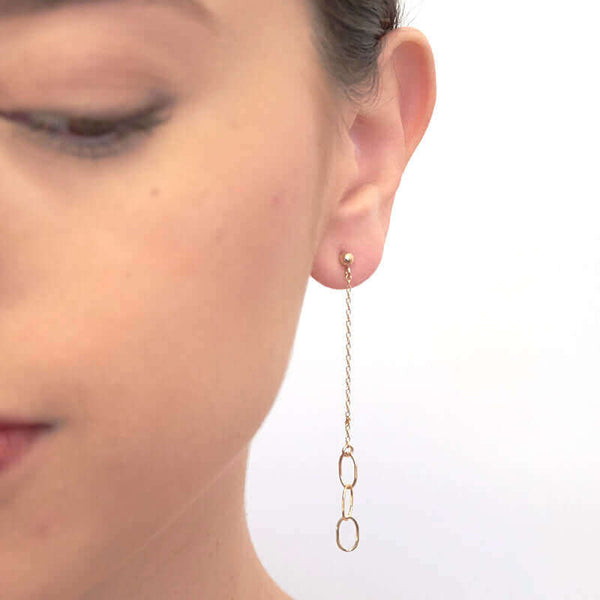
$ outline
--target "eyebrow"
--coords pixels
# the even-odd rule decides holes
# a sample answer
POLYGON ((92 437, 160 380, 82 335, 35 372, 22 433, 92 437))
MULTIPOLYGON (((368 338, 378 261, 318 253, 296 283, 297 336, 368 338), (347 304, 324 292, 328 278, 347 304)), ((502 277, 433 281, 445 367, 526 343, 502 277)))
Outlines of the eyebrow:
POLYGON ((184 11, 187 14, 212 26, 215 26, 215 15, 199 0, 0 0, 0 19, 15 16, 30 16, 39 14, 48 13, 57 8, 68 6, 97 5, 112 5, 143 6, 154 5, 165 6, 184 11))

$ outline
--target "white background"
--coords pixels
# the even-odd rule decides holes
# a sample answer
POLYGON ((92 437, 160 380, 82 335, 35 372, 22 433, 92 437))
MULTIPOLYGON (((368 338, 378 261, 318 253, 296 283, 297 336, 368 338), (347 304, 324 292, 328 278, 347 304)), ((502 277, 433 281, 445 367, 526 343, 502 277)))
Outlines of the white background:
POLYGON ((496 2, 481 0, 427 0, 408 4, 408 21, 428 36, 436 58, 439 97, 430 127, 407 169, 397 195, 383 259, 376 274, 352 292, 352 337, 351 436, 358 468, 353 515, 360 525, 360 545, 352 554, 340 551, 335 542, 335 524, 342 513, 337 461, 344 441, 345 291, 326 288, 310 278, 290 365, 276 402, 252 444, 246 491, 248 521, 259 556, 272 577, 296 600, 587 600, 600 599, 600 132, 600 16, 592 0, 496 2))

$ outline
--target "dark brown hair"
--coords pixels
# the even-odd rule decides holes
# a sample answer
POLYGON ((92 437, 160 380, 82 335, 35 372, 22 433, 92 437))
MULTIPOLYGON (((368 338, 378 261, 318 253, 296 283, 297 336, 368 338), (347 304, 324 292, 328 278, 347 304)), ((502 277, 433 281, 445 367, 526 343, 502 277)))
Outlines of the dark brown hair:
POLYGON ((353 102, 369 99, 378 94, 379 76, 377 61, 382 49, 381 38, 390 30, 402 26, 404 19, 404 5, 401 0, 308 0, 314 18, 315 30, 313 41, 324 68, 334 86, 335 90, 353 102))

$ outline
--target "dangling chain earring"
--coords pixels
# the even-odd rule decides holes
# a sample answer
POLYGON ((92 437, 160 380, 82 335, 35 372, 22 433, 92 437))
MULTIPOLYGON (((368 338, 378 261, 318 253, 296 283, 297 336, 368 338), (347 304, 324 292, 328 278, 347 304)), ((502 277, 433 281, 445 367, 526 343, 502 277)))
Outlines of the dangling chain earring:
POLYGON ((357 521, 351 516, 354 498, 353 489, 357 481, 357 466, 353 454, 353 446, 350 445, 350 346, 350 327, 351 323, 350 319, 351 311, 350 301, 351 281, 352 277, 351 268, 354 258, 353 254, 346 252, 340 252, 339 259, 341 263, 345 268, 345 277, 347 282, 346 313, 346 410, 345 420, 346 441, 339 459, 338 467, 339 477, 343 486, 342 499, 342 517, 338 520, 336 528, 336 541, 339 548, 346 552, 351 552, 358 546, 359 538, 359 527, 357 521), (344 548, 340 543, 339 531, 341 522, 350 520, 354 523, 356 534, 356 538, 352 547, 348 548, 344 548), (354 475, 352 483, 345 483, 342 474, 342 462, 345 457, 349 457, 352 461, 354 470, 354 475), (348 511, 346 513, 346 499, 348 490, 350 494, 350 503, 348 511))

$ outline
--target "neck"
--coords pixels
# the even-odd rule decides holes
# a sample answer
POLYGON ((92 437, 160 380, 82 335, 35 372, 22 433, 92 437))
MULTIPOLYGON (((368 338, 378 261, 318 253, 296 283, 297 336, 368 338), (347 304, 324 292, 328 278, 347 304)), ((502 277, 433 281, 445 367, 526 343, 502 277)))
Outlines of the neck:
POLYGON ((223 470, 202 495, 170 524, 153 537, 106 580, 96 585, 84 596, 84 600, 195 600, 202 598, 221 600, 242 598, 268 600, 291 600, 267 573, 257 555, 250 536, 245 513, 244 494, 249 447, 245 447, 223 470))

